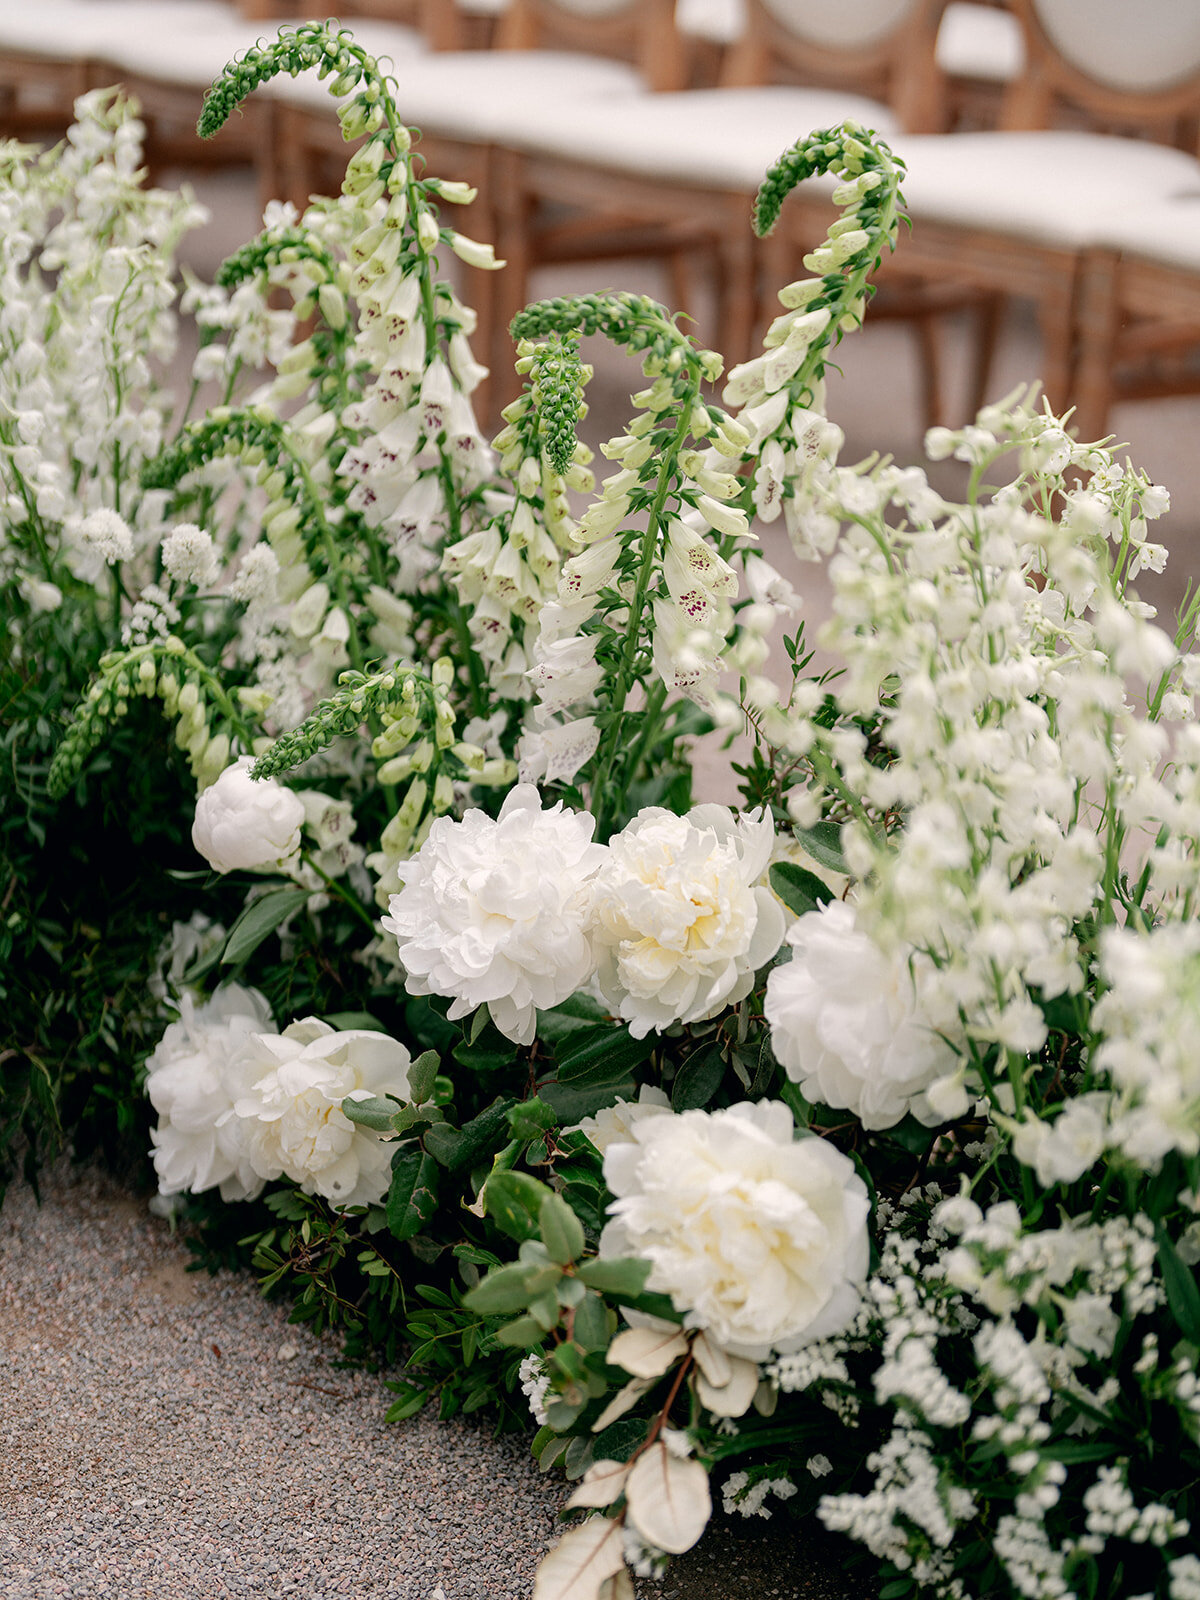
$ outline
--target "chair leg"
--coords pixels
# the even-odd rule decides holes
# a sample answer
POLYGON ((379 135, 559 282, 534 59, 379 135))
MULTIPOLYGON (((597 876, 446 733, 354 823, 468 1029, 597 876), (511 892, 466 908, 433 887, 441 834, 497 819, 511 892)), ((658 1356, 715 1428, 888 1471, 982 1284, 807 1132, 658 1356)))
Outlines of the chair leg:
POLYGON ((970 353, 971 360, 968 415, 974 418, 989 400, 992 369, 1001 326, 1007 305, 1007 297, 999 294, 988 293, 972 311, 972 333, 970 353))
POLYGON ((1078 301, 1079 313, 1076 334, 1077 363, 1074 376, 1075 424, 1080 438, 1087 440, 1102 438, 1106 433, 1114 386, 1113 377, 1119 328, 1119 257, 1108 252, 1095 251, 1086 253, 1082 269, 1078 301))
POLYGON ((932 311, 921 311, 913 320, 919 355, 921 398, 925 429, 945 423, 944 397, 942 386, 941 333, 938 315, 932 311))
POLYGON ((671 251, 667 259, 669 309, 673 312, 682 313, 691 318, 695 318, 695 284, 692 269, 692 249, 671 251))

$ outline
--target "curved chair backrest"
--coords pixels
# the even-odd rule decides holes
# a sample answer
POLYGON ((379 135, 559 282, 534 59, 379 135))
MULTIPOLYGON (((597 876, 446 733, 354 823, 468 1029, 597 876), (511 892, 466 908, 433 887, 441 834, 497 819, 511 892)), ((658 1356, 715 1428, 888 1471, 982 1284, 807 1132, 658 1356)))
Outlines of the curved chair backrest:
POLYGON ((674 0, 512 0, 497 23, 496 44, 499 49, 563 49, 613 57, 634 63, 649 88, 670 91, 684 86, 687 67, 686 54, 674 27, 674 0))
POLYGON ((1136 131, 1196 147, 1195 119, 1200 116, 1200 5, 1190 0, 1011 0, 1027 37, 1027 69, 1007 95, 1002 122, 1007 128, 1044 128, 1081 113, 1090 124, 1126 131, 1136 131))
POLYGON ((740 41, 730 50, 722 82, 728 86, 788 83, 846 88, 889 104, 908 132, 940 132, 944 115, 941 81, 935 58, 937 30, 945 0, 748 0, 745 29, 740 41))

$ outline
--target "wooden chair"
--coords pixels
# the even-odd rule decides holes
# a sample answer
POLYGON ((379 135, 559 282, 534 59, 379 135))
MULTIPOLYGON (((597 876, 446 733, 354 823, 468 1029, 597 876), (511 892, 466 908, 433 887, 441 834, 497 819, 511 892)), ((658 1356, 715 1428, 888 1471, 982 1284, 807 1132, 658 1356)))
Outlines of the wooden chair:
POLYGON ((1200 393, 1200 187, 1156 204, 1112 213, 1097 230, 1102 242, 1084 256, 1078 299, 1074 383, 1075 419, 1080 438, 1099 438, 1108 431, 1110 407, 1117 401, 1200 393))
POLYGON ((760 258, 749 227, 750 201, 769 163, 808 130, 852 116, 889 134, 903 126, 938 126, 941 118, 933 56, 939 0, 748 0, 746 32, 730 51, 722 88, 669 95, 644 95, 622 103, 619 116, 579 105, 566 122, 529 109, 496 167, 502 180, 500 252, 510 263, 500 286, 506 322, 529 296, 530 275, 540 265, 571 260, 601 261, 640 251, 666 257, 673 265, 672 300, 690 310, 690 285, 679 268, 699 264, 711 271, 717 294, 717 329, 701 327, 702 336, 715 336, 731 362, 748 355, 758 315, 760 258))
MULTIPOLYGON (((1025 33, 1027 68, 1006 97, 1000 131, 895 139, 893 148, 908 164, 903 190, 913 227, 880 280, 886 286, 890 272, 932 283, 955 281, 985 292, 1026 297, 1035 305, 1043 343, 1043 385, 1053 405, 1064 408, 1073 398, 1081 268, 1086 250, 1096 241, 1099 220, 1169 198, 1200 183, 1200 167, 1191 153, 1154 140, 1186 137, 1200 108, 1200 10, 1188 0, 1141 0, 1136 9, 1119 0, 1012 0, 1025 33)), ((802 195, 786 208, 782 234, 801 244, 812 224, 804 213, 815 203, 802 195)), ((983 400, 985 372, 972 395, 972 409, 983 400)))

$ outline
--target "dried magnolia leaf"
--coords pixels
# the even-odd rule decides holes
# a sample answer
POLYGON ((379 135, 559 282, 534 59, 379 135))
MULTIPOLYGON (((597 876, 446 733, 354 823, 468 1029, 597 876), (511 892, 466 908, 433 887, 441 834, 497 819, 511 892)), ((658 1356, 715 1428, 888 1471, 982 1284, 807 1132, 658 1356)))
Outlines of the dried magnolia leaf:
POLYGON ((699 1539, 711 1515, 711 1502, 707 1472, 697 1460, 673 1456, 659 1441, 636 1460, 626 1484, 628 1517, 646 1542, 672 1554, 678 1554, 691 1548, 699 1539))
POLYGON ((716 1386, 707 1381, 703 1371, 697 1371, 695 1387, 697 1395, 703 1405, 715 1415, 725 1417, 739 1417, 745 1414, 753 1402, 760 1381, 757 1364, 740 1358, 729 1358, 729 1379, 724 1385, 716 1386))
POLYGON ((637 1402, 653 1385, 654 1379, 634 1378, 616 1394, 593 1424, 592 1431, 597 1434, 631 1409, 637 1402))
POLYGON ((603 1508, 612 1504, 622 1493, 630 1468, 628 1463, 605 1459, 597 1461, 589 1468, 566 1503, 566 1509, 582 1507, 603 1508))
POLYGON ((719 1344, 702 1331, 692 1342, 692 1353, 699 1368, 707 1382, 714 1387, 719 1388, 724 1386, 730 1381, 731 1371, 730 1358, 719 1344))
POLYGON ((535 1578, 533 1600, 600 1600, 602 1585, 607 1587, 607 1581, 624 1570, 623 1542, 621 1522, 595 1516, 569 1531, 541 1562, 535 1578))
POLYGON ((636 1600, 635 1591, 632 1578, 628 1570, 624 1568, 621 1572, 606 1580, 599 1590, 598 1600, 636 1600))
POLYGON ((653 1379, 662 1375, 679 1359, 688 1353, 687 1341, 677 1329, 628 1328, 619 1333, 611 1343, 606 1359, 611 1364, 620 1366, 638 1378, 653 1379))

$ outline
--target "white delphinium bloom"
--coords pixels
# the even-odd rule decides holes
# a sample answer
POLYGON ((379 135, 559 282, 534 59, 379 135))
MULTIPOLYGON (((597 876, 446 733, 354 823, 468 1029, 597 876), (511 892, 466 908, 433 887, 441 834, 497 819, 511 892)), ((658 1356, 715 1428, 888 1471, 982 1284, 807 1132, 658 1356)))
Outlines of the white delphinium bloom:
POLYGON ((205 587, 213 582, 219 573, 220 566, 211 535, 194 524, 183 523, 176 526, 162 543, 162 559, 164 569, 175 582, 205 587))
POLYGON ((266 609, 276 602, 280 563, 269 543, 261 542, 246 552, 228 589, 229 597, 253 609, 266 609))
POLYGON ((78 535, 85 548, 94 553, 102 561, 109 564, 117 564, 131 559, 134 553, 133 535, 126 521, 116 511, 106 508, 101 508, 83 517, 78 526, 78 535))
POLYGON ((305 807, 297 794, 273 779, 256 781, 249 777, 255 758, 244 755, 199 796, 191 837, 196 850, 220 873, 272 866, 295 853, 300 845, 300 831, 305 820, 305 807))
POLYGON ((601 1256, 641 1256, 653 1263, 648 1287, 670 1295, 686 1326, 702 1328, 728 1352, 757 1362, 774 1350, 785 1352, 844 1328, 856 1312, 868 1266, 868 1195, 850 1160, 818 1137, 797 1139, 790 1111, 783 1104, 764 1101, 713 1112, 691 1111, 667 1117, 643 1117, 633 1126, 631 1142, 609 1145, 604 1160, 604 1178, 615 1197, 600 1243, 601 1256))
MULTIPOLYGON (((945 1119, 943 1110, 932 1108, 926 1094, 933 1084, 956 1075, 959 1060, 922 1003, 921 977, 927 961, 902 949, 889 955, 859 926, 853 908, 837 900, 798 918, 786 935, 793 952, 791 961, 772 970, 768 978, 764 1010, 771 1029, 772 1047, 788 1074, 810 1101, 852 1111, 869 1130, 893 1126, 910 1112, 929 1126, 945 1119)), ((963 1112, 967 1107, 966 1095, 960 1094, 963 1112)))
POLYGON ((784 933, 783 911, 768 889, 758 883, 769 862, 775 836, 770 815, 751 814, 738 820, 723 806, 702 805, 682 817, 658 807, 643 808, 610 843, 607 859, 596 881, 594 923, 600 991, 638 1038, 681 1022, 697 1021, 743 998, 753 986, 754 975, 777 952, 784 933))
MULTIPOLYGON (((798 1491, 788 1478, 759 1478, 751 1486, 748 1473, 740 1471, 729 1475, 722 1488, 723 1508, 728 1516, 737 1513, 746 1518, 753 1516, 769 1519, 772 1512, 764 1505, 768 1495, 773 1494, 779 1499, 785 1501, 795 1496, 798 1491)), ((827 1462, 825 1470, 832 1470, 827 1462)))
POLYGON ((518 1380, 528 1403, 533 1420, 540 1427, 545 1426, 548 1420, 545 1402, 550 1383, 550 1376, 540 1351, 535 1351, 524 1357, 518 1369, 518 1380))
POLYGON ((1131 1160, 1153 1171, 1172 1148, 1190 1157, 1200 1151, 1200 1064, 1195 1047, 1200 1023, 1200 923, 1169 922, 1143 933, 1131 927, 1106 929, 1100 944, 1100 972, 1108 988, 1093 1010, 1093 1027, 1101 1037, 1094 1056, 1095 1069, 1107 1074, 1124 1098, 1125 1106, 1116 1113, 1112 1138, 1131 1160))
POLYGON ((594 818, 556 806, 543 812, 536 788, 520 784, 507 796, 497 821, 475 808, 459 822, 438 817, 418 853, 395 868, 404 888, 390 899, 383 927, 396 936, 409 994, 438 994, 453 999, 448 1015, 456 1020, 486 1003, 497 1029, 521 1045, 533 1042, 537 1010, 556 1006, 589 981, 595 968, 590 935, 592 881, 607 852, 592 841, 594 818))
POLYGON ((262 994, 229 983, 199 1006, 187 992, 180 998, 180 1020, 169 1025, 147 1064, 146 1092, 159 1115, 159 1125, 152 1130, 153 1156, 161 1193, 201 1192, 219 1185, 223 1200, 252 1198, 262 1190, 263 1178, 250 1161, 244 1127, 234 1113, 234 1103, 253 1079, 253 1070, 246 1065, 246 1049, 252 1036, 272 1031, 271 1010, 262 994))

